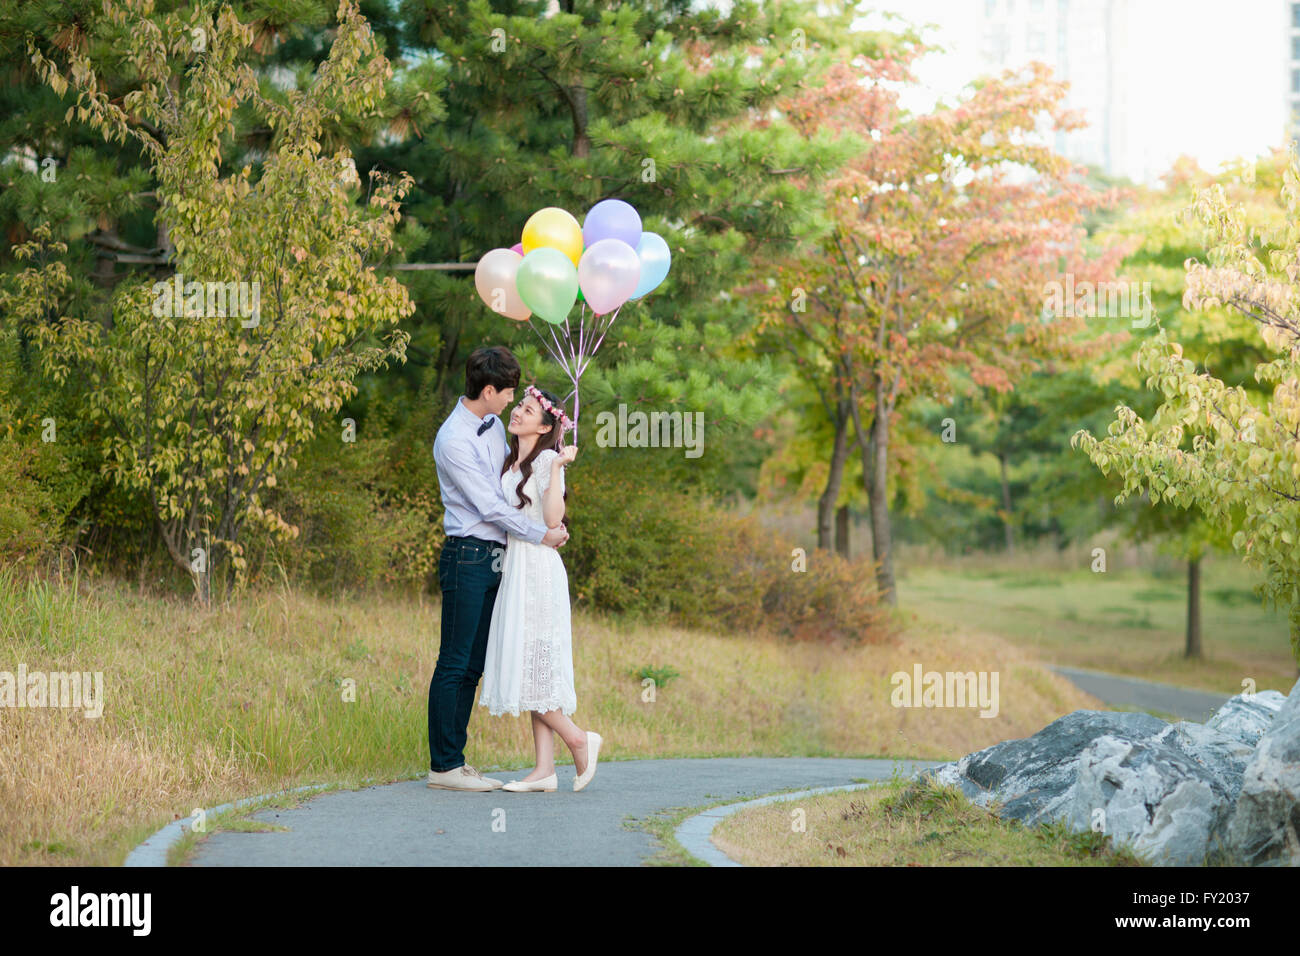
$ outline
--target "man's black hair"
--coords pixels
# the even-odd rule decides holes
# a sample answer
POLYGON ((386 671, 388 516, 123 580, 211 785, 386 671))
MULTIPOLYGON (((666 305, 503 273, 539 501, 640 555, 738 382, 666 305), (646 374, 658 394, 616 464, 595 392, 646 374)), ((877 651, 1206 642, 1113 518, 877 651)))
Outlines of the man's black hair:
POLYGON ((518 387, 521 372, 519 363, 509 349, 499 346, 477 348, 469 357, 466 367, 466 383, 465 396, 472 401, 478 399, 487 385, 492 385, 499 391, 518 387))

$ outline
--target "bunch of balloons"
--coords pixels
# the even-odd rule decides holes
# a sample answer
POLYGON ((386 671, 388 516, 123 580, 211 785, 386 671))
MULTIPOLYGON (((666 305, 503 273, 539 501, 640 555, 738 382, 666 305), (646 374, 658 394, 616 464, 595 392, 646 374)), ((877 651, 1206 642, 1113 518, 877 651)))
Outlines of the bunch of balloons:
POLYGON ((642 230, 641 217, 633 206, 619 199, 605 199, 592 206, 581 225, 569 212, 557 207, 545 207, 532 215, 523 228, 522 241, 513 247, 493 249, 481 258, 474 273, 477 292, 490 309, 516 321, 529 321, 553 359, 567 372, 573 388, 568 397, 574 399, 575 443, 579 406, 579 380, 625 302, 638 300, 659 286, 667 275, 671 261, 669 246, 658 234, 642 230), (574 304, 581 299, 582 307, 575 330, 568 319, 574 304), (534 316, 546 324, 540 327, 532 321, 534 316))

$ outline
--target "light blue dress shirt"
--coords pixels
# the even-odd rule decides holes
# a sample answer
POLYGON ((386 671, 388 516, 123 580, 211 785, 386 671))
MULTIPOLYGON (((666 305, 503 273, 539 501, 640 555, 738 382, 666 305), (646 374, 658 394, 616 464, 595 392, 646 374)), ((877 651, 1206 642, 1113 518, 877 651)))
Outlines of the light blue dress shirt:
POLYGON ((447 536, 470 536, 505 544, 507 532, 515 537, 540 544, 548 529, 526 517, 522 510, 508 505, 501 487, 501 476, 507 450, 504 427, 497 416, 491 414, 481 419, 465 407, 463 395, 436 435, 433 451, 444 509, 444 529, 447 536), (481 436, 476 433, 482 424, 490 421, 490 426, 481 436))

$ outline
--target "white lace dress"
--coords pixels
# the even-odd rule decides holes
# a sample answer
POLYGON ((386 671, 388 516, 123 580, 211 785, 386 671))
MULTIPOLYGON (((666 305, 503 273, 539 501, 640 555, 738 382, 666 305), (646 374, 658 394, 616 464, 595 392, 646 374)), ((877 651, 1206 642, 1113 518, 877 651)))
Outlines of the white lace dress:
MULTIPOLYGON (((492 614, 479 705, 487 707, 492 715, 507 713, 517 716, 524 711, 545 712, 558 709, 568 716, 577 711, 572 660, 570 606, 566 572, 558 550, 508 535, 498 592, 492 614)), ((532 519, 543 524, 542 498, 550 483, 552 462, 558 453, 547 448, 533 460, 532 473, 524 489, 531 502, 523 511, 532 519)), ((512 467, 501 476, 505 499, 514 507, 520 503, 517 491, 520 475, 512 467)), ((564 488, 562 469, 559 476, 561 494, 564 488)))

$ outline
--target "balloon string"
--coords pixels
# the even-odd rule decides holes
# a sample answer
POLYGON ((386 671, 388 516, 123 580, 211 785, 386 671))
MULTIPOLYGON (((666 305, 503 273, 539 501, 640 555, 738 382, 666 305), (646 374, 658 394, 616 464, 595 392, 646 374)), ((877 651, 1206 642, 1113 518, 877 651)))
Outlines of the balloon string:
POLYGON ((600 347, 607 332, 612 326, 617 318, 621 309, 621 305, 612 313, 610 318, 601 331, 598 339, 591 349, 591 353, 578 371, 579 377, 583 374, 592 357, 600 347))
MULTIPOLYGON (((585 355, 585 334, 586 330, 585 323, 585 300, 582 316, 579 325, 579 331, 578 352, 579 356, 585 355)), ((593 311, 593 318, 595 314, 593 311)))
MULTIPOLYGON (((569 319, 569 315, 566 311, 565 320, 565 330, 564 341, 568 348, 568 353, 573 362, 572 367, 576 369, 578 361, 578 356, 574 353, 572 332, 570 326, 569 319)), ((582 306, 582 312, 585 312, 585 300, 582 306)), ((570 366, 566 362, 565 367, 567 372, 570 366)))
POLYGON ((541 332, 530 318, 529 325, 538 337, 551 358, 563 367, 564 364, 557 355, 551 344, 547 342, 541 332))
POLYGON ((557 362, 566 372, 570 372, 570 366, 568 360, 563 357, 564 351, 560 344, 555 330, 555 326, 551 325, 549 328, 551 335, 556 347, 556 353, 552 354, 558 354, 557 362))
MULTIPOLYGON (((570 348, 570 353, 573 358, 574 364, 574 368, 577 368, 581 358, 581 350, 580 345, 575 349, 573 337, 567 323, 567 315, 566 318, 566 338, 570 348)), ((585 318, 586 304, 584 299, 580 309, 579 332, 579 344, 581 340, 581 332, 585 318)))

